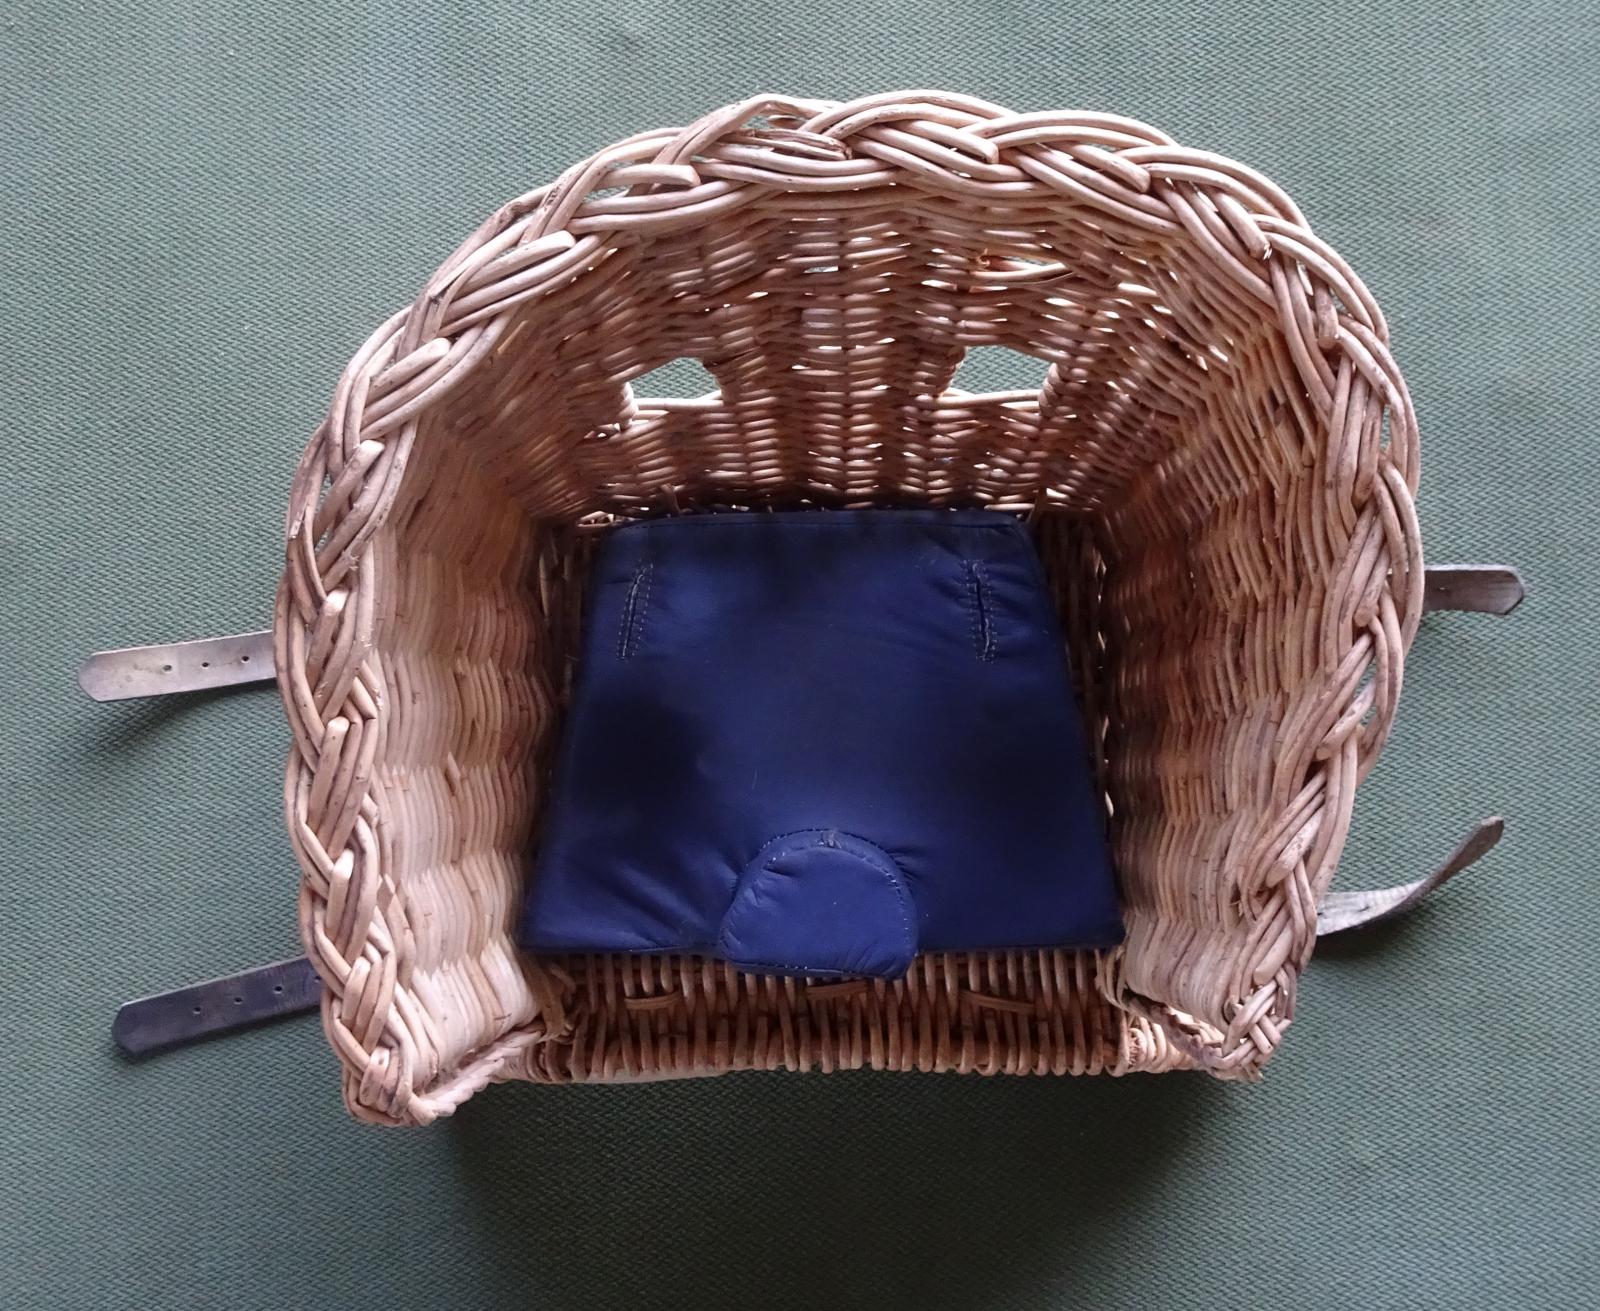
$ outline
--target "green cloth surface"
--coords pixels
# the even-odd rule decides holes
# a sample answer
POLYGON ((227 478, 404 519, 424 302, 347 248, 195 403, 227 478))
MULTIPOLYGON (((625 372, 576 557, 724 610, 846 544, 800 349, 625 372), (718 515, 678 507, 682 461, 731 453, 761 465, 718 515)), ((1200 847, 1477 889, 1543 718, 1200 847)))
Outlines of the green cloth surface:
POLYGON ((1600 20, 1591 1, 1128 3, 508 3, 52 4, 0 8, 0 449, 0 924, 0 1069, 0 1307, 792 1307, 1589 1307, 1600 1277, 1595 789, 1600 330, 1600 20), (605 143, 766 89, 840 98, 908 85, 958 88, 1016 107, 1120 110, 1263 169, 1365 277, 1386 309, 1422 422, 1424 533, 1430 560, 1504 560, 1524 569, 1531 597, 1512 619, 1436 616, 1419 635, 1392 744, 1362 793, 1340 884, 1396 882, 1426 872, 1482 814, 1508 817, 1503 847, 1404 923, 1318 955, 1285 1048, 1259 1087, 1186 1076, 1072 1081, 881 1075, 761 1076, 617 1088, 491 1090, 430 1131, 382 1132, 347 1120, 319 1025, 309 1017, 133 1064, 114 1054, 108 1024, 123 1000, 296 953, 296 873, 280 825, 285 726, 272 690, 95 706, 74 687, 75 666, 92 649, 260 628, 269 616, 289 474, 351 351, 491 209, 605 143))

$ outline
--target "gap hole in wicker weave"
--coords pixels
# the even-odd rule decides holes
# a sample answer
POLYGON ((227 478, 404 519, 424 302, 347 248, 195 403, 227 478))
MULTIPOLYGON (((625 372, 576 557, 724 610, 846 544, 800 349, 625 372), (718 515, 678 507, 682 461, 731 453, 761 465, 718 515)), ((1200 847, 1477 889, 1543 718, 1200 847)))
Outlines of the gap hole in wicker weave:
POLYGON ((695 399, 717 390, 716 380, 698 359, 679 356, 631 380, 632 390, 643 405, 651 398, 682 399, 695 399))
POLYGON ((957 368, 949 386, 950 390, 978 394, 1026 391, 1037 394, 1043 386, 1048 366, 1044 360, 1006 346, 986 345, 969 349, 957 368))

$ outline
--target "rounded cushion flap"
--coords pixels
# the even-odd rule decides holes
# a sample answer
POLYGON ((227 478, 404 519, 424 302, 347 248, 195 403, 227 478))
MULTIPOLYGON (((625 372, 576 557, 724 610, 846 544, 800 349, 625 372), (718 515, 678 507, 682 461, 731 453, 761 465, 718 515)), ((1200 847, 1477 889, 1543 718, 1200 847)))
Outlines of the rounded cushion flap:
POLYGON ((1084 735, 1072 698, 1062 636, 1040 563, 1019 520, 1003 512, 875 510, 690 515, 628 524, 607 535, 590 579, 579 663, 521 927, 523 945, 540 952, 696 952, 775 969, 886 973, 908 950, 878 891, 867 892, 860 840, 897 876, 912 915, 914 951, 1114 945, 1123 932, 1084 735), (836 831, 838 846, 785 853, 764 875, 755 865, 775 834, 836 831), (842 896, 848 886, 851 906, 878 937, 873 946, 824 907, 802 905, 812 890, 842 896), (758 925, 754 910, 777 899, 789 909, 758 925), (787 924, 795 931, 786 946, 772 935, 787 924))
POLYGON ((785 835, 768 843, 744 871, 721 925, 716 946, 722 958, 744 969, 802 974, 897 977, 909 968, 916 954, 915 912, 903 876, 888 853, 861 838, 826 828, 785 835))

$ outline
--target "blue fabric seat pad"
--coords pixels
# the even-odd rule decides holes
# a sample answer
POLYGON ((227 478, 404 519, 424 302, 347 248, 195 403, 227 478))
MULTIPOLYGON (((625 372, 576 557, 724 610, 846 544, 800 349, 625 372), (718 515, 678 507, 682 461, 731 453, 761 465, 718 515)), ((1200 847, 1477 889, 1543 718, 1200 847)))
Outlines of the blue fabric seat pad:
POLYGON ((521 926, 521 942, 534 952, 688 952, 709 954, 752 970, 790 974, 897 977, 922 950, 1111 946, 1123 930, 1096 791, 1052 596, 1024 525, 997 511, 872 510, 701 514, 637 522, 609 531, 590 577, 580 658, 521 926))

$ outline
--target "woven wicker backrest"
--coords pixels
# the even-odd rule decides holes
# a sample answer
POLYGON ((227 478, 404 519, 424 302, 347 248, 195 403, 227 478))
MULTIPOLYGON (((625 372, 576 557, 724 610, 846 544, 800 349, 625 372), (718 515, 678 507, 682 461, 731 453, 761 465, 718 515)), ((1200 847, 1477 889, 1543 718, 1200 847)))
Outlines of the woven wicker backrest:
POLYGON ((1053 1072, 1201 1067, 1249 1076, 1279 1043, 1315 933, 1315 903, 1339 859, 1355 791, 1388 732, 1421 602, 1415 422, 1376 302, 1279 189, 1253 171, 1109 114, 1018 114, 964 97, 917 91, 839 105, 765 97, 617 145, 497 212, 353 358, 295 481, 278 622, 278 667, 296 742, 287 780, 290 830, 305 872, 301 921, 354 1112, 384 1122, 431 1120, 490 1080, 657 1077, 740 1068, 889 1068, 1053 1072), (510 936, 571 665, 592 527, 612 517, 732 506, 975 505, 1029 513, 1062 605, 1101 773, 1130 932, 1115 953, 1023 952, 927 957, 895 984, 758 979, 700 959, 602 957, 533 963, 510 936), (950 388, 965 352, 1000 345, 1037 361, 1037 386, 981 396, 950 388), (680 357, 701 361, 718 390, 696 399, 639 396, 632 381, 680 357))

